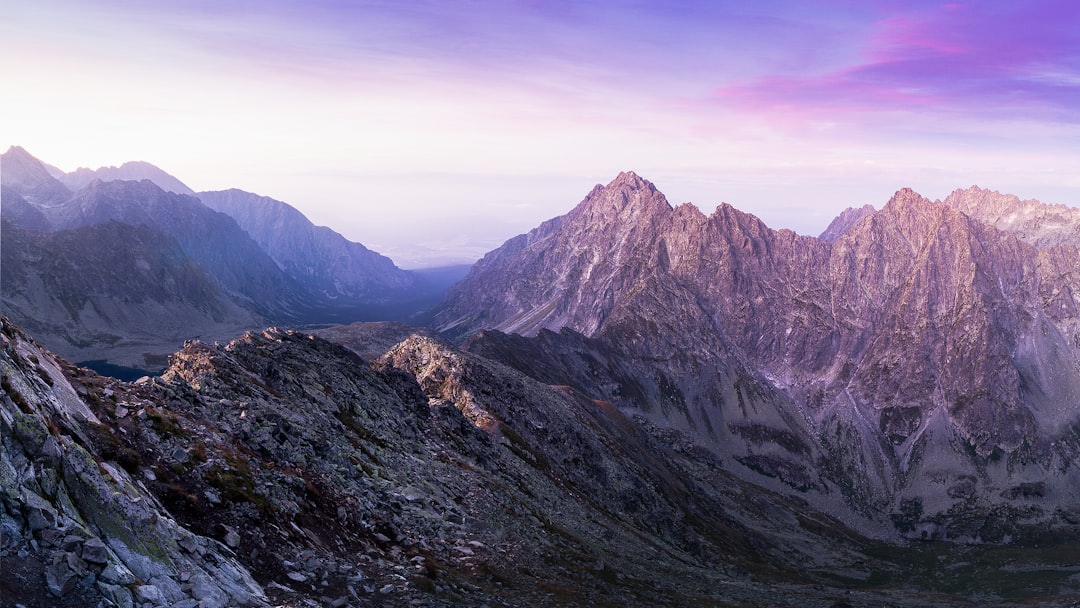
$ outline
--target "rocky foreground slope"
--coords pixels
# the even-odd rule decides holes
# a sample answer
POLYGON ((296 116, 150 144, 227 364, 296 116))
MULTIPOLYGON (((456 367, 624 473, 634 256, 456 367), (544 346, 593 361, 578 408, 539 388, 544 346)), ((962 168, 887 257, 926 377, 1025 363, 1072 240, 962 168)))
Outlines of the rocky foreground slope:
MULTIPOLYGON (((598 186, 572 211, 512 240, 480 261, 469 276, 452 290, 436 319, 436 327, 463 337, 483 327, 536 338, 520 341, 487 331, 469 346, 547 381, 565 383, 664 425, 674 425, 741 464, 745 479, 775 479, 818 505, 837 499, 871 519, 890 519, 899 531, 917 537, 998 542, 1015 537, 1016 522, 1049 529, 1073 529, 1080 500, 1080 307, 1080 254, 1060 226, 1052 239, 1012 235, 984 222, 1038 225, 1032 203, 980 213, 980 192, 957 193, 946 205, 902 189, 879 212, 867 207, 842 217, 826 241, 770 228, 725 203, 708 216, 689 204, 672 208, 652 183, 626 172, 606 186, 598 186)), ((1041 215, 1056 226, 1072 216, 1065 209, 1041 215)))
POLYGON ((364 325, 334 329, 338 344, 305 334, 271 329, 219 345, 188 343, 163 375, 129 384, 94 375, 56 358, 4 319, 3 328, 0 454, 3 606, 93 605, 103 599, 121 606, 260 606, 264 605, 401 606, 789 605, 969 606, 1020 601, 1063 606, 1079 597, 1067 563, 1072 547, 1058 540, 1037 556, 977 547, 938 552, 869 540, 803 502, 743 481, 713 451, 565 386, 550 386, 496 362, 400 326, 364 325), (370 364, 355 352, 384 352, 370 364))

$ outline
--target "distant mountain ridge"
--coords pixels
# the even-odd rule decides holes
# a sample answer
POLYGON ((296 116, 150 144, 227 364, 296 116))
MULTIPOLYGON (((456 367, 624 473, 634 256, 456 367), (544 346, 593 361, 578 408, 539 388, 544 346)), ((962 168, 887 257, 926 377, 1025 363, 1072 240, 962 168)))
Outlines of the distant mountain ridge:
POLYGON ((846 208, 841 214, 834 218, 827 228, 817 237, 828 242, 833 242, 840 238, 843 233, 863 219, 863 218, 876 212, 876 208, 868 204, 858 208, 852 207, 846 208))
POLYGON ((175 238, 187 255, 199 263, 227 294, 243 300, 246 306, 266 317, 285 321, 302 317, 305 296, 302 287, 283 274, 270 257, 228 216, 209 209, 194 197, 167 192, 148 180, 137 182, 96 180, 77 192, 64 204, 51 207, 44 210, 54 229, 63 230, 95 225, 111 221, 147 226, 175 238))
POLYGON ((178 194, 195 195, 194 191, 178 179, 152 164, 142 161, 132 161, 124 163, 118 167, 114 166, 103 167, 93 170, 81 167, 57 178, 72 191, 78 190, 97 180, 105 182, 114 181, 136 181, 149 180, 165 191, 178 194))
MULTIPOLYGON (((1080 254, 1068 243, 1043 251, 950 206, 901 189, 881 211, 849 217, 833 242, 768 228, 760 220, 724 204, 707 217, 690 204, 673 208, 650 182, 625 172, 606 186, 598 186, 576 207, 487 255, 451 290, 435 318, 435 327, 461 337, 485 328, 537 337, 546 350, 594 371, 591 381, 550 363, 552 356, 518 356, 519 370, 569 384, 688 431, 745 464, 752 473, 783 479, 790 487, 818 487, 823 500, 840 493, 854 507, 884 513, 915 497, 924 502, 931 533, 959 537, 983 535, 959 524, 957 509, 1014 509, 1009 488, 1032 481, 1027 474, 1002 472, 991 463, 1001 457, 1017 472, 1024 462, 1045 468, 1037 478, 1049 497, 1042 516, 1053 521, 1055 509, 1076 499, 1069 462, 1080 455, 1080 254), (580 332, 588 344, 552 332, 580 332)), ((522 349, 479 339, 485 353, 522 349)))
POLYGON ((233 189, 214 192, 201 192, 197 196, 204 204, 235 219, 278 264, 290 276, 311 286, 329 298, 350 297, 364 297, 374 300, 385 298, 393 291, 407 289, 416 282, 413 275, 396 267, 392 260, 368 249, 361 244, 349 241, 329 228, 315 226, 300 212, 286 203, 239 190, 233 189))
POLYGON ((1080 246, 1080 209, 1063 205, 1047 205, 1035 200, 1022 200, 1016 196, 973 186, 967 189, 959 189, 953 192, 943 201, 945 205, 952 207, 984 223, 991 225, 1000 230, 1014 235, 1040 249, 1047 249, 1060 245, 1080 246))
MULTIPOLYGON (((124 365, 142 366, 142 354, 116 345, 131 342, 148 345, 146 330, 157 317, 164 328, 181 318, 190 336, 225 338, 239 330, 274 323, 286 325, 380 319, 402 321, 436 303, 457 272, 416 273, 398 269, 392 261, 326 228, 315 227, 300 212, 284 203, 238 191, 202 195, 231 213, 218 212, 193 195, 183 183, 149 163, 136 162, 92 171, 84 169, 59 175, 23 149, 14 146, 0 157, 5 231, 21 235, 3 244, 4 262, 21 269, 4 288, 2 296, 15 321, 27 327, 59 353, 72 358, 110 359, 122 356, 124 365), (138 249, 152 245, 153 238, 117 239, 104 249, 84 238, 87 233, 106 234, 100 227, 113 222, 161 234, 160 245, 178 244, 188 262, 197 265, 214 289, 212 308, 191 308, 183 290, 167 292, 174 301, 146 311, 144 322, 124 322, 154 289, 133 277, 130 294, 123 294, 123 273, 98 276, 121 283, 95 288, 77 274, 63 275, 63 268, 74 273, 76 266, 59 260, 104 261, 106 255, 121 255, 128 245, 131 259, 161 254, 138 249), (113 311, 90 320, 75 303, 94 302, 97 309, 113 311), (25 256, 27 246, 44 257, 32 264, 25 256), (51 237, 74 230, 84 236, 51 237), (68 247, 63 251, 50 251, 50 246, 68 247), (137 182, 113 177, 139 177, 137 182), (242 228, 233 215, 246 222, 242 228), (78 188, 74 193, 63 182, 78 188)), ((159 343, 146 348, 157 357, 175 349, 184 339, 183 329, 161 332, 159 343)), ((161 281, 173 281, 174 266, 161 267, 161 281)), ((116 228, 109 233, 118 237, 125 229, 116 228)))

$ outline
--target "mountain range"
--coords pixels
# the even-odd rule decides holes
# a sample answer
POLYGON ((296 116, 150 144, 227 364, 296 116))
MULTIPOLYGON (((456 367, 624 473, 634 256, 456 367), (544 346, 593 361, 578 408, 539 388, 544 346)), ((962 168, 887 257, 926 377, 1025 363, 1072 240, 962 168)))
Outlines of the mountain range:
POLYGON ((200 605, 342 605, 917 606, 1071 606, 1080 598, 1075 558, 1080 542, 1080 212, 972 187, 935 202, 904 188, 881 207, 849 208, 818 238, 772 228, 725 203, 707 215, 691 204, 673 207, 654 184, 629 171, 593 189, 575 208, 490 252, 444 295, 425 329, 389 322, 250 331, 230 340, 189 340, 152 375, 128 384, 70 364, 31 338, 40 326, 49 336, 79 326, 142 335, 173 310, 177 336, 201 322, 297 325, 343 298, 376 299, 387 290, 415 291, 380 256, 312 225, 287 204, 237 191, 193 195, 166 191, 149 181, 91 181, 73 193, 41 164, 14 148, 4 166, 4 300, 3 347, 0 352, 4 550, 9 561, 0 581, 30 605, 52 601, 200 605), (240 252, 266 263, 241 270, 221 252, 240 252), (363 262, 366 280, 335 280, 363 262), (221 233, 231 249, 190 236, 221 233))
MULTIPOLYGON (((1080 285, 1076 271, 1080 256, 1061 222, 1038 221, 1037 204, 973 188, 935 203, 909 190, 901 190, 880 210, 849 211, 827 233, 833 241, 770 229, 752 216, 723 204, 707 217, 691 204, 672 208, 654 185, 629 172, 605 186, 598 186, 576 208, 489 253, 450 293, 435 318, 435 328, 461 337, 485 329, 469 346, 489 355, 526 349, 530 355, 502 358, 532 376, 571 385, 663 424, 672 424, 754 472, 775 478, 826 506, 839 495, 856 512, 901 517, 905 506, 919 503, 920 517, 904 527, 909 534, 976 541, 1002 539, 1001 521, 1034 520, 1049 526, 1067 526, 1080 502, 1076 487, 1080 401, 1080 285), (534 337, 529 341, 501 335, 500 331, 534 337)), ((1068 209, 1051 208, 1052 217, 1069 217, 1068 209)))
POLYGON ((149 163, 137 162, 92 171, 85 168, 66 174, 39 161, 21 148, 13 147, 0 156, 5 242, 19 247, 3 247, 5 282, 2 296, 9 315, 59 353, 77 360, 97 360, 138 369, 159 369, 164 357, 189 338, 226 339, 240 331, 276 323, 289 325, 389 318, 404 320, 436 303, 447 286, 463 272, 459 269, 419 273, 398 269, 392 261, 324 227, 316 227, 288 204, 236 190, 196 194, 183 183, 149 163), (165 289, 145 289, 138 276, 165 289), (101 267, 112 259, 124 259, 124 266, 101 267), (156 304, 147 308, 147 296, 156 304))

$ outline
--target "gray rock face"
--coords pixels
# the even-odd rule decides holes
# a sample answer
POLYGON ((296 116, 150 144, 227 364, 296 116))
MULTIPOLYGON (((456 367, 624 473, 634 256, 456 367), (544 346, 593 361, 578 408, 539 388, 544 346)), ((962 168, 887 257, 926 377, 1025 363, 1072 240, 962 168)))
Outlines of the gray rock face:
MULTIPOLYGON (((23 598, 32 604, 94 605, 96 592, 118 605, 132 605, 132 596, 126 587, 139 579, 156 583, 136 588, 138 600, 164 606, 163 588, 175 593, 181 573, 204 573, 219 593, 228 593, 234 605, 266 606, 261 589, 225 548, 205 539, 203 554, 193 555, 182 553, 177 540, 192 537, 128 471, 114 461, 104 460, 98 449, 110 432, 85 399, 86 387, 69 379, 72 367, 39 346, 3 317, 0 332, 0 374, 4 388, 0 396, 0 504, 4 518, 19 535, 17 554, 4 557, 7 573, 15 569, 21 575, 4 579, 4 599, 23 598), (61 600, 46 600, 45 593, 61 600)), ((121 447, 114 440, 106 456, 116 458, 121 447)), ((120 459, 133 469, 132 460, 120 459)), ((131 450, 123 453, 138 458, 131 450)))
POLYGON ((98 588, 104 598, 119 608, 133 608, 134 602, 131 591, 125 587, 113 584, 106 583, 99 581, 96 583, 98 588))
POLYGON ((101 539, 97 538, 90 538, 83 545, 81 555, 82 559, 89 563, 94 564, 103 565, 108 564, 108 559, 107 548, 101 539))
MULTIPOLYGON (((1042 251, 955 209, 902 189, 881 211, 842 221, 833 242, 771 230, 757 219, 723 204, 707 217, 688 204, 672 209, 652 184, 625 172, 606 187, 597 187, 577 208, 490 253, 451 291, 436 319, 437 327, 460 336, 482 327, 533 336, 544 330, 572 329, 595 341, 587 348, 615 354, 599 377, 614 378, 608 387, 567 374, 562 381, 694 432, 701 441, 738 445, 724 435, 773 437, 773 444, 807 445, 808 470, 837 485, 849 504, 872 513, 898 509, 907 496, 926 501, 928 517, 945 518, 969 507, 944 491, 953 481, 981 479, 971 501, 990 511, 1015 505, 999 491, 1034 476, 1055 489, 1042 498, 1041 521, 1058 521, 1056 510, 1076 500, 1073 438, 1080 413, 1077 251, 1067 244, 1042 251), (630 383, 636 390, 622 392, 628 377, 657 379, 630 383)), ((525 362, 520 368, 535 373, 540 364, 525 362)), ((750 459, 751 440, 739 458, 750 459)))
POLYGON ((46 569, 46 582, 49 593, 58 598, 65 596, 73 590, 78 580, 78 576, 68 565, 65 561, 57 561, 46 569))

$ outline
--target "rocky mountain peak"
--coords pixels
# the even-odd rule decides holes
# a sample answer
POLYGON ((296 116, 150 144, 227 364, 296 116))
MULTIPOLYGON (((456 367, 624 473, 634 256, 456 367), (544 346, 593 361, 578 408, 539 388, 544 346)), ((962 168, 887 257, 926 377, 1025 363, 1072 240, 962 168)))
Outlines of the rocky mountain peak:
POLYGON ((1080 247, 1080 209, 1061 205, 1048 205, 1036 200, 1022 200, 1016 196, 973 186, 967 189, 959 189, 951 193, 944 201, 945 205, 1004 232, 1008 232, 1040 249, 1046 249, 1062 245, 1080 247))
POLYGON ((3 177, 5 183, 17 176, 20 169, 33 170, 39 168, 44 172, 44 167, 39 160, 28 153, 22 146, 12 145, 6 152, 0 155, 0 159, 5 163, 5 174, 3 177))
POLYGON ((651 182, 641 177, 633 171, 622 171, 609 185, 609 187, 620 185, 624 185, 632 189, 647 189, 651 191, 656 191, 655 185, 651 182))
POLYGON ((63 202, 72 193, 50 174, 43 163, 21 147, 12 145, 4 154, 0 155, 0 184, 7 186, 25 198, 28 202, 38 205, 51 205, 63 202))
POLYGON ((820 239, 830 242, 836 241, 845 232, 866 217, 876 213, 876 209, 873 205, 867 204, 860 207, 848 207, 837 216, 819 236, 820 239))
POLYGON ((658 191, 655 185, 631 171, 623 171, 606 186, 597 185, 570 215, 579 216, 591 222, 626 222, 635 223, 647 218, 670 212, 672 208, 664 195, 658 191))
POLYGON ((1016 195, 1004 194, 994 190, 980 188, 977 184, 965 189, 955 189, 945 200, 945 204, 970 215, 981 215, 991 213, 1002 213, 1015 209, 1023 203, 1016 195))
MULTIPOLYGON (((956 230, 965 231, 967 222, 963 215, 938 202, 932 201, 909 188, 905 188, 896 192, 879 213, 874 214, 868 229, 880 235, 893 234, 889 239, 899 239, 892 243, 897 246, 907 245, 898 250, 908 249, 914 254, 924 250, 927 246, 940 238, 951 239, 956 230), (950 228, 943 231, 942 225, 946 225, 950 228)), ((858 238, 854 231, 849 231, 842 240, 848 240, 847 235, 858 238)))
POLYGON ((48 175, 43 164, 20 146, 12 145, 0 158, 4 164, 3 184, 11 184, 17 182, 24 176, 42 173, 48 175))
POLYGON ((59 179, 64 185, 73 190, 77 190, 89 184, 95 180, 110 181, 122 180, 127 181, 136 181, 149 180, 165 191, 181 194, 192 195, 194 191, 178 179, 153 164, 143 161, 128 161, 118 167, 114 166, 103 167, 93 170, 85 167, 81 167, 72 172, 62 175, 59 179))
POLYGON ((921 195, 910 188, 905 187, 897 191, 890 199, 882 211, 890 211, 894 213, 900 213, 916 211, 917 212, 937 206, 934 202, 921 195))
POLYGON ((740 210, 727 203, 720 203, 708 218, 710 223, 723 229, 728 232, 733 231, 745 234, 759 235, 772 231, 757 216, 740 210))

